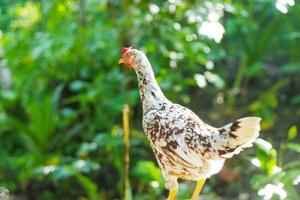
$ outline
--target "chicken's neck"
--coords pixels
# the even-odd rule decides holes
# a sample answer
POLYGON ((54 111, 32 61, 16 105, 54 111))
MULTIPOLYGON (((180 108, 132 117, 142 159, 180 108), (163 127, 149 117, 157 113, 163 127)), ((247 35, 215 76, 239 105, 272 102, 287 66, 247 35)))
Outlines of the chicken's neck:
POLYGON ((146 113, 151 110, 157 110, 161 108, 162 108, 163 104, 168 103, 169 103, 169 100, 165 97, 158 84, 156 80, 151 66, 148 60, 146 58, 141 60, 135 68, 135 71, 137 75, 140 95, 143 107, 143 112, 146 113))

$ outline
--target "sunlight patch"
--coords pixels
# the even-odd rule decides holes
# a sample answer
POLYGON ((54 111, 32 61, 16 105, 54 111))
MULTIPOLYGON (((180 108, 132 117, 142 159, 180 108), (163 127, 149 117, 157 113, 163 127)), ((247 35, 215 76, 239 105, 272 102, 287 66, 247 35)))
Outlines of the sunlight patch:
POLYGON ((159 13, 160 9, 156 4, 150 4, 149 7, 150 12, 154 15, 159 13))
POLYGON ((277 184, 268 184, 263 188, 258 191, 258 195, 263 197, 264 200, 270 200, 273 196, 275 193, 281 199, 285 199, 287 197, 287 193, 286 192, 283 188, 283 183, 279 183, 277 184))
POLYGON ((12 28, 26 27, 30 27, 31 26, 40 20, 41 16, 40 9, 39 5, 32 2, 27 2, 24 7, 19 7, 15 8, 13 12, 18 16, 16 20, 12 22, 11 27, 12 25, 12 28))
POLYGON ((76 160, 75 167, 79 169, 80 169, 84 167, 85 165, 86 167, 86 162, 83 160, 78 160, 77 162, 76 160))
POLYGON ((220 43, 222 39, 225 32, 225 30, 223 26, 220 22, 219 20, 223 17, 224 13, 224 5, 219 3, 215 4, 210 2, 205 2, 205 7, 206 7, 208 11, 207 15, 207 19, 204 20, 198 19, 198 21, 201 21, 198 28, 198 34, 201 35, 205 36, 210 39, 213 39, 216 43, 220 43))
POLYGON ((199 34, 203 35, 209 38, 214 40, 216 43, 220 43, 220 42, 223 37, 224 32, 225 34, 225 30, 222 24, 217 21, 211 21, 213 22, 204 21, 200 26, 199 31, 198 29, 199 34))
POLYGON ((56 167, 57 166, 52 165, 51 166, 47 166, 42 168, 42 171, 45 175, 49 175, 48 174, 55 171, 56 167))
POLYGON ((272 148, 272 144, 268 142, 267 141, 260 138, 259 137, 256 141, 256 143, 266 150, 266 151, 270 151, 272 148))
POLYGON ((153 188, 158 188, 159 186, 159 182, 157 181, 151 181, 150 184, 153 188))
POLYGON ((293 182, 293 185, 298 185, 300 182, 300 175, 296 177, 293 182))
POLYGON ((200 74, 196 74, 195 73, 194 78, 196 81, 197 86, 201 88, 202 88, 206 87, 207 83, 205 78, 206 77, 200 74))
POLYGON ((293 6, 295 5, 295 1, 293 0, 277 0, 275 4, 276 9, 282 13, 285 14, 288 12, 288 8, 289 6, 293 6))

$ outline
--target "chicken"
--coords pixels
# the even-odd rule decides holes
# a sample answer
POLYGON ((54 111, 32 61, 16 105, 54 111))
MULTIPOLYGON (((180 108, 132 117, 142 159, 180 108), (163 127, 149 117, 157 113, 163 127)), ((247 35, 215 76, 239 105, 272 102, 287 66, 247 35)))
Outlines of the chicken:
POLYGON ((138 50, 129 48, 122 48, 122 56, 118 63, 122 63, 135 70, 138 80, 139 91, 143 109, 143 129, 149 141, 162 172, 163 177, 165 181, 165 187, 170 191, 168 199, 175 199, 178 188, 177 178, 198 182, 191 199, 194 200, 198 199, 200 193, 206 179, 219 172, 224 164, 225 159, 229 158, 238 153, 246 147, 251 147, 253 143, 259 135, 260 127, 260 118, 256 117, 247 117, 239 119, 234 122, 219 128, 212 127, 204 122, 192 111, 185 107, 170 101, 165 97, 156 80, 150 63, 144 53, 138 50))

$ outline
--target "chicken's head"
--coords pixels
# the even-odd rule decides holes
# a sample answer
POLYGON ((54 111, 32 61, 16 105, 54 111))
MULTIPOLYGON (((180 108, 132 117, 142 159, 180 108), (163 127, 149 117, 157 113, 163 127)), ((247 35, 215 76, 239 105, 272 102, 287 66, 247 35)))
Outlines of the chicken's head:
POLYGON ((128 48, 124 47, 121 49, 122 55, 122 56, 118 62, 118 64, 122 64, 122 63, 129 67, 129 68, 134 67, 134 66, 136 63, 136 56, 137 50, 133 49, 130 47, 128 48))

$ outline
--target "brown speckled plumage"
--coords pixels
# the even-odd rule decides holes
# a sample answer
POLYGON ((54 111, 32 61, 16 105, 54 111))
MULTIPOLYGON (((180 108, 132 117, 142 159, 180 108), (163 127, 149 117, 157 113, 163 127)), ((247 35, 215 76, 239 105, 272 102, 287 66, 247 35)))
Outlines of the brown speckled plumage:
POLYGON ((205 123, 193 112, 189 109, 177 104, 171 102, 165 97, 156 81, 150 64, 143 52, 133 49, 131 49, 122 57, 130 62, 135 70, 137 75, 141 99, 143 107, 143 128, 154 152, 163 175, 168 189, 173 189, 178 187, 177 179, 179 178, 196 181, 208 178, 219 171, 222 167, 225 160, 235 154, 239 153, 243 148, 251 146, 251 143, 258 137, 259 127, 259 118, 255 117, 249 117, 240 119, 221 128, 215 128, 205 123))

